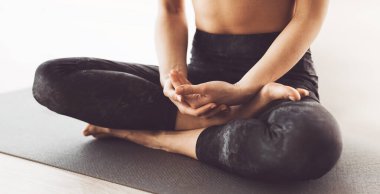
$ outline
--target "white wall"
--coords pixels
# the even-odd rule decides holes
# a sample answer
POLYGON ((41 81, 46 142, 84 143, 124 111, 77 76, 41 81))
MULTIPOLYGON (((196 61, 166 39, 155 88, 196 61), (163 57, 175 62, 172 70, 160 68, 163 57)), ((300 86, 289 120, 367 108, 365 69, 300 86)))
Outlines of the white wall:
MULTIPOLYGON (((154 27, 157 1, 147 0, 130 1, 126 0, 37 0, 30 1, 25 0, 0 0, 0 93, 32 85, 35 68, 44 61, 53 58, 79 56, 89 56, 124 61, 130 61, 151 64, 157 64, 154 48, 154 27)), ((193 11, 189 0, 187 4, 190 34, 194 31, 193 11)))

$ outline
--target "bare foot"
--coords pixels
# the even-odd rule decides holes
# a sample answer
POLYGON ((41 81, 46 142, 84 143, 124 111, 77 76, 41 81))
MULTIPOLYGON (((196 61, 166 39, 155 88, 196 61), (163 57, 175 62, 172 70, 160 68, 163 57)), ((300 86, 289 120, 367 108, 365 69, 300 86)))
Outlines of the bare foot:
POLYGON ((96 139, 103 138, 112 137, 112 134, 109 132, 112 131, 108 128, 106 128, 90 124, 88 124, 86 128, 83 131, 83 135, 86 136, 92 135, 93 137, 98 138, 96 139))
POLYGON ((162 131, 141 130, 119 129, 114 129, 102 127, 90 124, 83 130, 83 135, 86 136, 92 135, 94 137, 98 139, 101 138, 106 138, 113 137, 128 140, 144 146, 147 147, 155 149, 161 149, 165 150, 165 149, 162 145, 164 144, 163 143, 159 141, 163 135, 162 131))
POLYGON ((301 99, 303 97, 309 95, 309 91, 305 90, 306 89, 298 88, 296 89, 292 87, 284 85, 279 83, 272 82, 267 84, 261 89, 260 94, 262 98, 266 98, 270 100, 271 101, 281 99, 289 99, 293 101, 297 101, 301 99))
POLYGON ((307 90, 300 88, 295 89, 295 88, 281 84, 272 82, 265 85, 256 96, 255 96, 247 103, 240 105, 231 107, 231 111, 225 116, 213 117, 208 121, 212 124, 222 124, 236 118, 251 118, 255 116, 258 112, 272 101, 282 99, 288 99, 294 101, 299 101, 302 97, 310 95, 307 90))

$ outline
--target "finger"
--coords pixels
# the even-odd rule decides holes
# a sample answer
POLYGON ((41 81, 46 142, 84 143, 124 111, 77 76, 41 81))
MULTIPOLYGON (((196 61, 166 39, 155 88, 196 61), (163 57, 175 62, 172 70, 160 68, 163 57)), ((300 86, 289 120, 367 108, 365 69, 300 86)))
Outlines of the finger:
POLYGON ((170 92, 169 92, 172 87, 172 85, 170 79, 169 79, 165 81, 163 89, 163 92, 165 96, 170 97, 169 94, 170 96, 170 92))
POLYGON ((170 98, 178 102, 183 102, 183 97, 180 95, 175 94, 174 90, 170 91, 169 90, 169 94, 170 98))
POLYGON ((184 100, 189 103, 192 108, 198 108, 206 104, 213 102, 208 96, 202 96, 198 94, 191 94, 189 95, 183 95, 184 100))
POLYGON ((197 94, 195 93, 204 94, 205 90, 205 86, 201 84, 199 85, 185 85, 177 86, 179 87, 175 88, 176 94, 181 95, 195 94, 197 94))
POLYGON ((301 88, 297 88, 296 90, 298 91, 301 96, 302 97, 309 96, 309 91, 305 89, 301 88))
POLYGON ((196 109, 191 108, 187 108, 186 112, 189 114, 194 115, 192 116, 197 116, 197 117, 203 114, 209 110, 215 108, 216 108, 216 104, 214 103, 209 103, 207 104, 202 106, 196 109))
POLYGON ((179 102, 181 101, 174 100, 170 98, 169 98, 177 107, 181 113, 186 114, 188 114, 188 110, 187 109, 191 108, 189 104, 185 101, 179 102))
MULTIPOLYGON (((172 81, 172 83, 174 87, 175 88, 181 85, 189 83, 191 84, 191 83, 184 80, 183 79, 179 73, 179 71, 173 70, 170 73, 170 78, 172 81)), ((176 97, 177 101, 183 102, 184 100, 183 96, 181 95, 177 95, 176 97)))
POLYGON ((164 87, 164 91, 163 91, 165 96, 169 97, 170 99, 175 100, 180 102, 182 101, 182 97, 181 96, 176 94, 171 82, 171 80, 167 80, 165 83, 164 87))
POLYGON ((209 118, 216 115, 217 114, 221 112, 228 112, 229 109, 227 105, 223 104, 221 105, 220 105, 215 108, 208 111, 203 114, 199 115, 203 118, 209 118))
POLYGON ((183 102, 173 101, 173 102, 177 107, 182 114, 191 114, 191 109, 190 105, 185 102, 183 102))

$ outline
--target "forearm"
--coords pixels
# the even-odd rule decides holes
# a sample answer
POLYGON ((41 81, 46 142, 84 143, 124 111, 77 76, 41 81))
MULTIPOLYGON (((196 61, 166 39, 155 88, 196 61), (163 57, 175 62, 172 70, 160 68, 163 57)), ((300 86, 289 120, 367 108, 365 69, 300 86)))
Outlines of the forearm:
POLYGON ((313 41, 316 37, 321 27, 327 8, 327 0, 297 0, 295 15, 286 27, 275 40, 261 59, 236 83, 247 95, 256 93, 266 84, 274 81, 278 79, 291 69, 302 57, 310 46, 313 41))
POLYGON ((169 72, 173 69, 181 71, 187 77, 187 67, 186 58, 187 48, 188 32, 186 20, 184 11, 180 10, 179 12, 175 13, 170 13, 169 11, 165 11, 161 10, 158 14, 159 14, 156 21, 155 34, 155 39, 156 53, 158 58, 160 77, 160 81, 162 86, 164 85, 164 81, 169 77, 169 72))

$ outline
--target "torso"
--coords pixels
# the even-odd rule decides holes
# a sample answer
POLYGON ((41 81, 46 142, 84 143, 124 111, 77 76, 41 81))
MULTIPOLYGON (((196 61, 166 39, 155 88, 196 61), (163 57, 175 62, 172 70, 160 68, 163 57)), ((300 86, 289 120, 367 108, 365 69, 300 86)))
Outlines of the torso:
POLYGON ((277 32, 282 30, 288 24, 292 17, 294 8, 294 0, 192 0, 195 14, 196 26, 199 29, 210 33, 221 34, 249 34, 256 33, 277 32))

